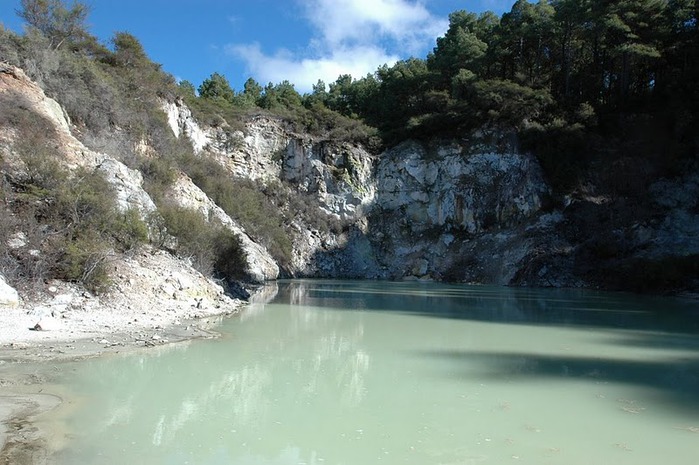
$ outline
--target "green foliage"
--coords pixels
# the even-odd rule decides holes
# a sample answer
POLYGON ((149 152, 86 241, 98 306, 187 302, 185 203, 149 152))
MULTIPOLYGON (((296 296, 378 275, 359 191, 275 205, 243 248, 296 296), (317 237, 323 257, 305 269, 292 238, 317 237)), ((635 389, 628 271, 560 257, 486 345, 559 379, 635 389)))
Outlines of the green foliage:
POLYGON ((126 32, 116 32, 112 40, 114 47, 114 53, 112 59, 114 65, 122 67, 130 67, 143 68, 148 67, 150 63, 143 47, 136 37, 126 32))
POLYGON ((124 212, 119 212, 111 222, 110 229, 110 233, 116 242, 119 249, 128 251, 136 248, 142 244, 148 242, 149 238, 149 231, 148 226, 143 220, 139 211, 132 208, 124 212))
POLYGON ((66 172, 49 153, 26 152, 26 147, 18 146, 27 170, 26 175, 16 174, 11 177, 11 188, 7 194, 12 213, 19 219, 15 229, 27 235, 29 244, 13 253, 14 260, 3 264, 7 268, 15 267, 14 274, 32 281, 55 278, 79 282, 97 293, 110 286, 106 264, 113 251, 126 252, 147 241, 148 231, 137 211, 120 212, 117 207, 113 190, 110 185, 99 172, 80 169, 72 173, 66 172))
MULTIPOLYGON (((445 36, 437 39, 437 46, 429 59, 430 67, 441 72, 447 82, 462 70, 478 71, 480 62, 483 58, 488 48, 488 44, 478 36, 479 18, 473 13, 468 13, 464 11, 457 11, 449 15, 449 28, 445 36)), ((489 16, 482 16, 490 20, 489 16)))
POLYGON ((487 124, 495 124, 507 128, 518 128, 525 121, 536 119, 543 113, 547 106, 552 104, 553 100, 548 91, 535 89, 517 84, 511 81, 493 79, 474 81, 466 96, 480 113, 480 120, 487 124))
POLYGON ((159 210, 161 214, 168 232, 177 239, 176 251, 178 255, 190 259, 194 267, 205 275, 231 280, 245 278, 244 274, 246 259, 239 240, 232 232, 221 225, 207 220, 198 211, 170 205, 162 205, 159 210))
POLYGON ((178 83, 178 90, 180 94, 189 99, 194 99, 196 96, 196 90, 194 86, 189 80, 183 80, 178 83))
POLYGON ((144 177, 145 184, 145 188, 151 197, 155 200, 159 200, 163 195, 166 189, 175 181, 178 172, 174 159, 167 157, 149 157, 143 159, 137 167, 144 177))
POLYGON ((48 39, 51 48, 57 49, 68 40, 75 40, 86 35, 85 22, 90 8, 84 3, 74 1, 70 8, 66 8, 61 0, 21 0, 21 7, 17 12, 30 26, 38 30, 48 39))
POLYGON ((287 80, 275 85, 270 83, 264 88, 264 92, 260 98, 259 103, 259 107, 271 110, 278 110, 282 109, 293 110, 302 107, 301 95, 295 90, 294 86, 287 80))
POLYGON ((218 73, 213 73, 209 78, 205 79, 199 87, 198 91, 201 98, 215 100, 222 102, 233 103, 234 92, 226 78, 222 75, 218 73))
POLYGON ((283 266, 287 265, 291 258, 291 240, 286 230, 284 217, 278 206, 273 204, 258 185, 252 181, 245 179, 232 179, 227 171, 223 167, 213 160, 192 155, 184 156, 178 160, 179 165, 190 177, 195 184, 200 188, 220 207, 230 216, 239 221, 251 237, 264 246, 275 259, 283 266))
POLYGON ((62 238, 56 240, 55 247, 62 252, 58 256, 52 273, 54 278, 75 282, 79 282, 95 293, 100 293, 107 290, 111 284, 106 265, 110 253, 100 242, 100 238, 96 236, 80 236, 69 240, 62 238))

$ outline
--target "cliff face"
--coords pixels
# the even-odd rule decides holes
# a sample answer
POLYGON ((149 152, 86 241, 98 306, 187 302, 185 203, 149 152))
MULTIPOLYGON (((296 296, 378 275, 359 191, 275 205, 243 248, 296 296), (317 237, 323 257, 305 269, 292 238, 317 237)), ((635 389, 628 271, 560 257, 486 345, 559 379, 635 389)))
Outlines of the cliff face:
MULTIPOLYGON (((489 236, 512 234, 522 225, 538 217, 548 190, 539 167, 532 157, 514 153, 466 153, 462 147, 454 144, 440 144, 428 150, 416 143, 404 143, 387 153, 378 166, 377 175, 378 192, 376 204, 377 210, 371 222, 381 243, 381 260, 395 277, 410 276, 458 279, 458 269, 465 255, 472 261, 479 256, 467 252, 471 244, 489 236)), ((472 278, 476 281, 508 283, 516 262, 503 263, 499 272, 477 273, 472 278)), ((491 246, 488 251, 489 257, 504 252, 500 246, 491 246)))
POLYGON ((252 178, 268 183, 282 180, 288 190, 313 195, 322 211, 342 220, 346 227, 340 232, 319 231, 299 218, 291 224, 294 242, 292 263, 285 272, 292 276, 345 278, 437 279, 510 285, 585 287, 643 290, 649 280, 657 286, 699 288, 699 284, 691 279, 699 253, 698 176, 696 167, 689 167, 683 178, 659 181, 642 197, 606 196, 580 192, 555 201, 536 158, 516 152, 504 153, 486 145, 465 146, 453 141, 436 141, 426 144, 407 141, 377 156, 351 144, 320 140, 287 130, 281 122, 261 117, 248 122, 244 131, 229 134, 219 128, 201 128, 182 103, 165 105, 174 133, 188 136, 197 150, 217 158, 235 176, 252 178), (690 274, 690 280, 665 280, 652 274, 678 263, 690 274))
MULTIPOLYGON (((542 171, 534 156, 513 152, 503 153, 492 147, 460 144, 454 141, 405 142, 377 156, 354 144, 325 140, 293 132, 283 122, 262 115, 249 120, 242 131, 200 125, 183 102, 163 102, 163 111, 175 136, 189 140, 197 156, 213 158, 230 173, 231 179, 243 178, 309 201, 305 207, 337 222, 336 228, 322 228, 285 205, 292 245, 290 259, 281 268, 262 245, 253 239, 255 231, 246 231, 182 173, 166 193, 171 203, 199 211, 203 217, 217 220, 239 237, 247 256, 244 273, 251 282, 273 280, 280 276, 343 278, 433 279, 511 285, 633 288, 645 278, 638 270, 676 264, 692 273, 699 253, 699 169, 688 169, 682 178, 655 183, 645 199, 632 199, 578 194, 560 202, 554 202, 542 171)), ((73 129, 62 108, 15 67, 0 67, 0 92, 20 96, 28 110, 40 115, 47 123, 65 168, 87 167, 102 171, 115 189, 121 210, 136 209, 144 218, 157 208, 144 190, 141 173, 126 166, 114 156, 89 150, 72 134, 73 129)), ((9 124, 0 128, 0 147, 6 170, 20 172, 25 168, 13 149, 18 134, 9 124)))
POLYGON ((251 120, 243 132, 231 133, 222 141, 220 128, 200 128, 183 103, 164 105, 174 134, 189 136, 195 148, 214 157, 235 176, 252 178, 265 182, 282 181, 290 189, 315 196, 320 209, 346 223, 346 228, 340 233, 317 231, 299 219, 293 222, 294 256, 288 273, 293 276, 341 278, 406 278, 451 279, 508 284, 512 282, 522 260, 536 244, 521 238, 535 230, 551 230, 558 220, 555 215, 543 214, 541 210, 549 191, 536 160, 528 155, 483 150, 478 153, 468 153, 466 148, 449 141, 426 146, 408 141, 378 156, 373 156, 360 147, 351 144, 317 140, 285 130, 281 123, 265 118, 251 120))

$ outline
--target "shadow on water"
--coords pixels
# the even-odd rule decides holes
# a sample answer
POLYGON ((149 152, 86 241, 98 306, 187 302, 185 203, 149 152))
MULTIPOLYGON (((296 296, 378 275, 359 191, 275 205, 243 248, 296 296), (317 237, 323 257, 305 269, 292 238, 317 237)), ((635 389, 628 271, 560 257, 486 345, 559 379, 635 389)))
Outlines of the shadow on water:
POLYGON ((666 351, 661 360, 652 360, 548 354, 468 351, 461 352, 439 351, 418 354, 452 361, 457 364, 456 373, 460 376, 482 376, 503 379, 510 377, 522 379, 540 377, 563 380, 573 378, 630 384, 659 390, 673 405, 699 412, 699 302, 692 300, 579 290, 538 289, 456 285, 429 283, 325 281, 301 281, 281 283, 277 301, 329 309, 346 308, 363 311, 384 312, 440 318, 504 324, 550 326, 593 330, 608 333, 604 343, 635 349, 666 351), (487 367, 484 373, 473 372, 473 367, 487 367))
POLYGON ((699 350, 699 301, 576 289, 540 289, 491 286, 453 285, 437 283, 367 281, 330 281, 296 280, 289 282, 281 282, 276 300, 289 303, 331 309, 336 308, 397 313, 440 318, 469 320, 495 323, 619 329, 654 332, 647 340, 643 334, 621 340, 620 344, 676 347, 679 337, 699 350))
MULTIPOLYGON (((452 351, 430 351, 417 354, 439 360, 446 360, 459 367, 454 371, 450 371, 444 376, 454 376, 465 379, 515 381, 545 377, 552 380, 583 379, 593 382, 609 382, 635 385, 658 390, 666 400, 682 411, 691 410, 695 413, 699 413, 699 357, 680 357, 669 360, 626 360, 585 357, 504 352, 452 351)), ((630 413, 640 413, 640 411, 633 411, 634 407, 628 406, 630 413)))

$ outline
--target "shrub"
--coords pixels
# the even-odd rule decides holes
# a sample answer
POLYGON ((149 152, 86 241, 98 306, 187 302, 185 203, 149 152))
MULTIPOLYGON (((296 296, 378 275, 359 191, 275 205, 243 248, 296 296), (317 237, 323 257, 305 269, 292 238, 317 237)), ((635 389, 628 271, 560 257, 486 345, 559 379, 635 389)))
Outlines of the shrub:
POLYGON ((159 209, 168 232, 177 238, 176 252, 179 256, 190 259, 193 266, 203 274, 223 279, 239 279, 244 278, 246 258, 238 237, 222 225, 215 222, 208 222, 198 211, 171 205, 163 205, 159 209))
POLYGON ((214 160, 187 154, 179 159, 178 163, 182 170, 187 173, 195 184, 201 189, 220 207, 230 216, 238 221, 246 230, 251 237, 264 246, 277 262, 284 266, 290 263, 291 257, 292 242, 286 231, 284 216, 280 210, 253 180, 238 178, 232 178, 226 170, 214 160))
POLYGON ((79 282, 95 293, 100 293, 108 289, 111 283, 106 266, 110 253, 109 249, 102 244, 102 238, 98 235, 87 235, 73 238, 64 237, 62 241, 56 241, 55 248, 62 251, 58 256, 53 270, 52 277, 68 281, 79 282))
POLYGON ((113 189, 101 173, 82 168, 70 173, 64 170, 46 147, 34 147, 21 142, 15 148, 25 166, 25 172, 7 176, 5 191, 7 217, 12 218, 3 229, 1 236, 3 242, 2 271, 12 278, 37 285, 47 279, 60 279, 81 283, 94 292, 101 292, 110 285, 106 264, 114 250, 121 251, 130 250, 147 240, 147 228, 136 210, 122 212, 118 210, 113 189), (8 239, 21 233, 23 244, 11 249, 7 247, 8 239))
POLYGON ((139 211, 132 208, 124 212, 118 214, 111 223, 111 235, 115 240, 118 247, 123 251, 129 251, 148 241, 149 237, 149 232, 147 224, 143 220, 139 211))

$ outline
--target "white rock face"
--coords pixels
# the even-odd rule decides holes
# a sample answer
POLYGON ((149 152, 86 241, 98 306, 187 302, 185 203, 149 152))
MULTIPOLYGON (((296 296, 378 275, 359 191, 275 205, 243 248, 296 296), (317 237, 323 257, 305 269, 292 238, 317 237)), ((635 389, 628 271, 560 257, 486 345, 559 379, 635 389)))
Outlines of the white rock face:
POLYGON ((114 188, 116 192, 116 200, 119 208, 122 212, 130 209, 134 209, 144 215, 156 210, 156 206, 150 197, 143 188, 143 178, 140 172, 135 170, 130 169, 120 162, 109 156, 104 156, 97 164, 96 169, 104 174, 105 178, 114 188))
POLYGON ((316 142, 307 137, 293 134, 278 120, 262 116, 255 117, 247 123, 244 131, 227 131, 224 127, 210 128, 201 128, 193 118, 191 112, 182 101, 162 104, 171 128, 177 137, 184 136, 189 138, 196 153, 205 152, 219 161, 233 176, 269 182, 281 179, 295 185, 302 191, 317 194, 322 207, 326 212, 343 219, 361 217, 363 211, 372 203, 375 193, 373 178, 374 159, 364 149, 344 143, 316 142))
POLYGON ((191 111, 180 99, 173 102, 163 102, 163 108, 167 116, 169 125, 176 137, 185 136, 190 140, 194 149, 195 153, 200 153, 210 142, 207 135, 202 129, 192 116, 191 111))
POLYGON ((293 138, 285 149, 281 174, 282 179, 296 186, 302 191, 317 194, 321 206, 326 212, 344 219, 359 219, 373 203, 376 191, 373 168, 376 160, 362 148, 346 143, 313 142, 293 138))
POLYGON ((167 116, 169 125, 176 137, 187 137, 191 143, 196 155, 206 151, 208 156, 213 156, 235 176, 268 181, 279 177, 279 159, 289 142, 290 137, 278 121, 264 117, 258 117, 249 122, 244 133, 240 131, 233 131, 225 127, 212 127, 202 128, 193 117, 190 109, 180 100, 173 102, 163 102, 163 109, 167 116))
POLYGON ((377 186, 376 205, 386 210, 402 210, 413 231, 423 231, 436 226, 448 226, 458 228, 472 234, 480 232, 492 226, 511 226, 529 217, 541 208, 542 198, 548 191, 540 170, 532 157, 520 154, 500 154, 492 153, 466 154, 456 145, 438 147, 435 154, 428 154, 422 146, 416 143, 409 142, 396 147, 381 157, 377 170, 376 181, 377 186))
POLYGON ((17 291, 13 287, 6 283, 4 276, 0 275, 0 307, 4 306, 7 307, 17 307, 19 304, 19 296, 17 291))

